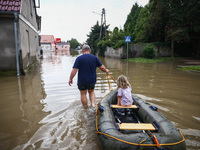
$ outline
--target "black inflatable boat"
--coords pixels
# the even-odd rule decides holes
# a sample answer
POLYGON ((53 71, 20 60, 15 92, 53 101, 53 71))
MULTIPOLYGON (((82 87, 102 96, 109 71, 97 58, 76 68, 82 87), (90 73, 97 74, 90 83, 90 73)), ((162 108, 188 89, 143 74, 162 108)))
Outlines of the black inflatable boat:
POLYGON ((127 114, 123 115, 119 113, 118 109, 122 107, 116 105, 117 103, 117 90, 113 90, 102 99, 98 104, 96 110, 96 127, 99 140, 104 150, 123 150, 121 149, 130 150, 134 149, 143 150, 155 150, 159 149, 166 150, 185 150, 186 148, 185 139, 181 132, 173 126, 173 125, 168 119, 158 112, 156 107, 152 106, 133 93, 132 96, 134 101, 127 114))

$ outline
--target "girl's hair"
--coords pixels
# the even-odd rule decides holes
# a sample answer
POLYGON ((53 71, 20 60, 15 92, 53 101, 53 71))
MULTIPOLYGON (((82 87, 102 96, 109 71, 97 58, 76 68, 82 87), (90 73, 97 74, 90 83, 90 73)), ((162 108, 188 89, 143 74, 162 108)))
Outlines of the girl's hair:
POLYGON ((124 75, 120 75, 117 80, 117 84, 118 88, 120 88, 124 89, 128 87, 128 85, 131 89, 131 86, 129 82, 125 76, 124 75))

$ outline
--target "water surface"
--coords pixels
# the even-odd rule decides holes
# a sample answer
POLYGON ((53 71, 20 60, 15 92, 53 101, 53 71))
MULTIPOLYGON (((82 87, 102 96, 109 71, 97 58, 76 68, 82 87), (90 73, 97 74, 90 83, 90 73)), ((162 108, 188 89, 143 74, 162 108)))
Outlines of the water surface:
MULTIPOLYGON (((18 150, 25 149, 67 149, 72 150, 80 149, 84 150, 93 149, 100 150, 101 146, 98 141, 95 126, 95 109, 90 107, 86 109, 83 108, 80 99, 79 91, 77 88, 77 75, 74 79, 74 83, 70 88, 68 81, 73 64, 77 56, 72 56, 67 52, 61 52, 56 55, 53 53, 44 53, 44 57, 35 69, 24 76, 18 77, 0 77, 0 114, 1 118, 0 123, 0 150, 14 149, 18 150)), ((109 58, 99 58, 102 62, 110 71, 111 76, 115 79, 122 74, 126 75, 132 86, 132 91, 142 98, 158 108, 160 112, 164 115, 173 123, 175 127, 180 129, 186 139, 187 149, 195 150, 200 148, 200 74, 188 72, 184 72, 175 68, 182 62, 174 62, 150 64, 142 64, 109 58)), ((109 88, 106 76, 106 74, 97 69, 97 82, 95 90, 96 96, 96 103, 109 92, 109 88)), ((116 84, 110 78, 112 88, 116 88, 116 84)))

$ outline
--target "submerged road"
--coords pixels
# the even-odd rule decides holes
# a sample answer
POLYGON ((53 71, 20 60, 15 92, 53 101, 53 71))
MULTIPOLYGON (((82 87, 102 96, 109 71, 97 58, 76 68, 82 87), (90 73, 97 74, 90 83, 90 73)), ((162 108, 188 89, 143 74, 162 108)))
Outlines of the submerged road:
MULTIPOLYGON (((0 149, 3 150, 13 149, 17 150, 28 149, 45 149, 74 150, 78 149, 87 150, 91 149, 100 150, 101 146, 97 138, 95 126, 95 109, 90 107, 86 109, 83 108, 80 100, 79 91, 76 84, 78 78, 74 77, 74 83, 70 88, 68 81, 72 67, 77 55, 72 55, 68 52, 61 52, 56 55, 54 53, 46 52, 43 58, 36 68, 26 75, 18 78, 13 76, 5 77, 0 77, 0 94, 1 98, 0 105, 0 114, 1 118, 0 123, 0 149)), ((110 70, 110 73, 116 80, 119 75, 123 74, 127 76, 132 86, 132 91, 153 105, 174 124, 174 126, 180 129, 186 139, 187 149, 192 150, 200 149, 200 74, 189 72, 185 72, 176 69, 177 65, 182 65, 181 62, 174 62, 150 64, 140 64, 132 62, 127 62, 122 60, 109 58, 100 58, 103 64, 110 70)), ((106 74, 97 69, 97 82, 95 90, 96 96, 96 103, 109 92, 109 88, 106 76, 106 74)), ((110 78, 111 88, 116 88, 116 84, 110 78)))

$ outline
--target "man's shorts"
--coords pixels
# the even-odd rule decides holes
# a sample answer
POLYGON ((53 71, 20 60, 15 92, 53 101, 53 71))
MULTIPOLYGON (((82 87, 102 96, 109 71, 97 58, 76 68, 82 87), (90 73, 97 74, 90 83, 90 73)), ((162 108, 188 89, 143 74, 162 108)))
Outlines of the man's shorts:
POLYGON ((90 90, 93 90, 95 87, 95 83, 93 84, 78 84, 78 89, 81 90, 88 90, 86 89, 90 90))

